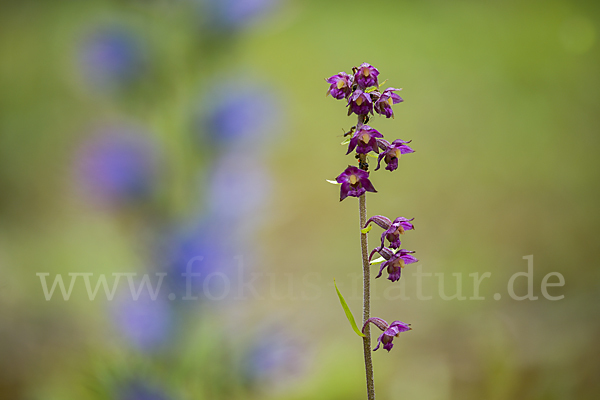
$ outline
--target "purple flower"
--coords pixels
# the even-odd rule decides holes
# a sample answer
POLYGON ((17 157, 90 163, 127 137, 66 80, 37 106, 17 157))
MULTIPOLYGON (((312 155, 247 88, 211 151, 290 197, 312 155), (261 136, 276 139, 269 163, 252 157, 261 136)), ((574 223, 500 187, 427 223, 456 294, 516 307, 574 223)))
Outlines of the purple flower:
POLYGON ((340 72, 340 73, 331 77, 326 80, 330 85, 330 87, 326 94, 331 94, 333 98, 340 99, 345 98, 349 96, 352 91, 353 77, 344 72, 340 72))
POLYGON ((119 87, 139 77, 145 69, 147 61, 139 39, 133 32, 125 28, 112 26, 107 26, 100 28, 84 39, 80 55, 80 61, 85 76, 95 88, 106 90, 119 87))
POLYGON ((369 173, 354 166, 348 166, 345 171, 340 174, 336 179, 337 183, 341 183, 340 202, 348 196, 359 197, 367 191, 372 192, 376 192, 376 191, 369 179, 369 173))
POLYGON ((412 329, 409 324, 404 323, 400 321, 394 321, 388 325, 386 321, 380 318, 372 317, 367 320, 364 325, 362 329, 363 333, 368 323, 371 323, 378 327, 383 332, 378 338, 378 345, 372 350, 374 351, 378 350, 381 344, 383 343, 383 348, 389 352, 393 348, 393 344, 392 342, 394 338, 399 336, 400 333, 408 331, 412 329))
POLYGON ((205 0, 204 3, 205 8, 203 12, 209 16, 208 23, 210 27, 217 31, 233 30, 247 27, 262 19, 274 9, 279 0, 205 0))
POLYGON ((379 153, 379 150, 376 138, 381 138, 384 136, 376 130, 367 125, 362 125, 353 135, 349 143, 347 154, 351 153, 356 147, 356 152, 360 154, 364 154, 368 153, 372 151, 379 153))
POLYGON ((168 400, 169 398, 162 390, 155 386, 138 380, 135 380, 123 386, 119 391, 119 395, 117 398, 120 400, 168 400))
POLYGON ((354 80, 360 88, 365 89, 372 86, 378 86, 378 81, 377 76, 379 75, 379 71, 374 67, 367 63, 363 63, 357 70, 354 76, 354 80))
POLYGON ((155 144, 147 133, 132 130, 127 127, 118 127, 101 130, 85 143, 79 151, 75 165, 78 182, 86 195, 92 200, 100 205, 122 205, 148 199, 153 193, 157 183, 158 167, 159 161, 155 144))
POLYGON ((375 110, 378 114, 387 116, 385 118, 395 117, 392 109, 392 105, 402 102, 404 100, 397 94, 393 91, 398 91, 402 89, 391 88, 391 87, 385 90, 379 97, 376 101, 374 107, 375 110))
POLYGON ((384 246, 384 240, 387 239, 390 244, 390 248, 396 249, 400 247, 401 243, 400 239, 400 235, 405 233, 406 230, 414 230, 414 225, 410 221, 414 220, 414 218, 410 219, 403 217, 398 217, 392 222, 388 217, 377 215, 370 218, 364 226, 365 229, 372 221, 385 230, 382 234, 381 239, 381 250, 384 246))
MULTIPOLYGON (((233 278, 235 274, 239 272, 239 263, 234 257, 242 252, 247 254, 239 234, 239 225, 234 219, 222 218, 213 215, 208 218, 204 216, 192 216, 189 225, 176 226, 166 233, 161 243, 162 248, 157 249, 157 257, 161 257, 168 273, 166 283, 173 292, 195 297, 202 301, 210 300, 212 296, 220 297, 229 286, 234 287, 236 283, 233 278)), ((182 300, 192 306, 199 302, 182 300)))
POLYGON ((383 139, 379 139, 378 144, 384 151, 379 154, 378 160, 378 164, 375 170, 377 170, 380 168, 380 164, 382 160, 387 164, 385 169, 391 171, 395 171, 398 167, 398 161, 402 154, 412 153, 415 151, 405 143, 411 143, 411 141, 404 141, 399 139, 395 140, 390 144, 390 143, 383 139))
MULTIPOLYGON (((259 84, 248 84, 244 82, 253 80, 251 76, 246 79, 235 80, 224 85, 220 85, 218 90, 212 91, 206 96, 207 100, 201 104, 201 110, 197 116, 196 122, 200 133, 207 136, 210 141, 217 144, 226 149, 228 153, 235 153, 238 149, 245 152, 266 150, 274 140, 275 132, 280 136, 281 132, 277 129, 283 114, 281 104, 278 100, 276 94, 259 84)), ((202 146, 206 144, 204 135, 201 139, 202 146)))
POLYGON ((243 217, 248 218, 259 216, 268 204, 269 196, 272 186, 272 176, 267 168, 254 158, 233 153, 225 154, 215 162, 214 168, 208 182, 208 190, 206 190, 208 208, 214 215, 225 218, 231 218, 238 221, 243 217))
POLYGON ((401 271, 405 266, 407 264, 418 262, 418 260, 410 254, 415 252, 402 249, 398 250, 395 252, 389 248, 384 247, 382 248, 373 250, 370 256, 370 259, 376 251, 387 261, 381 263, 379 274, 375 277, 378 278, 382 275, 384 269, 387 268, 388 275, 388 279, 393 282, 398 281, 401 276, 401 271))
POLYGON ((245 357, 242 372, 253 384, 269 387, 283 386, 289 384, 305 372, 309 360, 308 359, 309 348, 294 336, 293 332, 283 329, 275 329, 271 332, 262 332, 258 335, 257 339, 250 342, 250 348, 245 357))
POLYGON ((148 351, 164 345, 171 335, 173 323, 173 315, 169 305, 161 298, 152 299, 151 293, 143 292, 139 298, 135 299, 130 296, 124 295, 117 300, 113 313, 115 325, 121 334, 132 344, 139 349, 148 351))
POLYGON ((349 109, 348 114, 354 113, 358 115, 362 115, 370 113, 373 114, 373 103, 370 95, 366 93, 359 89, 356 89, 348 99, 348 103, 349 109))

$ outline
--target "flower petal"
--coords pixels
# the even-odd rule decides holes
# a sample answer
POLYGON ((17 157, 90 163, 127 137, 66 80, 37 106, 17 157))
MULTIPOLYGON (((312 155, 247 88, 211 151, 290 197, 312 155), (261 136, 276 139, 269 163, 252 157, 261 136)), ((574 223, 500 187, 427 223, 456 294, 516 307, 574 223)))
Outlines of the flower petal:
POLYGON ((379 226, 384 229, 388 229, 392 223, 392 221, 388 218, 384 216, 380 215, 375 215, 368 219, 364 227, 366 227, 371 222, 373 222, 379 226))
POLYGON ((370 317, 372 318, 367 319, 363 325, 362 330, 363 334, 368 323, 371 323, 378 327, 381 331, 383 331, 387 330, 389 326, 387 322, 384 320, 380 318, 374 317, 370 317))

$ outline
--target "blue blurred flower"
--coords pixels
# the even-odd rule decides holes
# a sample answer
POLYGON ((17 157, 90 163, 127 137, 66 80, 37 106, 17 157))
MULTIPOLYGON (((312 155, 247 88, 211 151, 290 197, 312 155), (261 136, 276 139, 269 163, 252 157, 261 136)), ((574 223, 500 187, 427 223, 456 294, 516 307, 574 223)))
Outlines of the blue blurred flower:
POLYGON ((169 398, 163 391, 146 383, 136 380, 126 385, 119 391, 118 400, 168 400, 169 398))
POLYGON ((139 37, 132 31, 122 26, 109 26, 98 27, 84 38, 80 51, 80 61, 84 75, 93 86, 99 89, 110 89, 121 86, 140 76, 146 65, 146 61, 139 37))
POLYGON ((307 348, 296 338, 288 332, 278 328, 267 333, 265 332, 258 336, 258 340, 252 345, 246 356, 244 364, 244 374, 251 383, 258 384, 265 384, 270 387, 274 385, 283 386, 299 376, 305 371, 308 360, 307 348))
POLYGON ((235 29, 243 28, 255 22, 263 17, 276 6, 279 0, 203 0, 205 4, 209 17, 208 23, 216 29, 235 29))
MULTIPOLYGON (((171 336, 174 317, 171 309, 164 296, 159 296, 153 301, 146 287, 145 287, 138 299, 135 301, 129 292, 124 292, 122 296, 117 299, 113 310, 113 315, 116 328, 127 340, 138 349, 147 351, 159 347, 164 344, 171 336)), ((153 275, 150 275, 153 288, 156 288, 157 281, 153 275)), ((137 281, 135 285, 140 285, 137 281)))
POLYGON ((203 112, 200 129, 205 130, 206 136, 212 142, 222 146, 235 146, 245 151, 260 150, 269 142, 273 140, 281 118, 281 107, 274 93, 257 85, 249 85, 243 82, 228 83, 209 96, 208 103, 204 108, 208 112, 203 112))
POLYGON ((254 217, 259 220, 271 193, 271 175, 256 157, 246 157, 235 154, 228 153, 216 162, 209 180, 207 191, 209 212, 222 218, 227 218, 241 224, 243 218, 250 219, 254 217))
POLYGON ((168 256, 164 262, 167 266, 168 282, 174 292, 180 294, 178 298, 190 296, 200 301, 212 298, 231 298, 235 289, 236 279, 239 267, 239 262, 236 258, 243 249, 236 233, 236 227, 214 218, 200 218, 199 222, 194 220, 190 226, 178 227, 175 231, 167 236, 164 254, 168 256))
POLYGON ((148 134, 132 130, 125 127, 104 128, 92 135, 81 147, 78 152, 75 166, 79 185, 90 199, 100 205, 119 205, 148 199, 153 193, 157 182, 158 162, 158 156, 156 146, 148 134))

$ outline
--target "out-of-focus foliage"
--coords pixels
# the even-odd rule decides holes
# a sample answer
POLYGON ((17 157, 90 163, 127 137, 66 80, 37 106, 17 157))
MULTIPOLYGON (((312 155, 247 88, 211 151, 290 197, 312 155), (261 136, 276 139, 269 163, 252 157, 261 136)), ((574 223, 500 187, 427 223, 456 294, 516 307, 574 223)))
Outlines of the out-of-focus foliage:
MULTIPOLYGON (((397 172, 379 171, 370 176, 379 192, 368 197, 369 214, 415 217, 416 228, 402 237, 421 262, 405 268, 401 282, 374 280, 372 313, 389 321, 400 319, 414 328, 395 340, 393 352, 373 354, 378 398, 459 399, 597 399, 600 365, 597 246, 600 103, 599 49, 600 9, 594 2, 573 1, 443 2, 400 2, 233 0, 122 1, 95 0, 82 2, 26 1, 0 4, 0 399, 82 399, 364 399, 361 341, 348 326, 333 287, 334 276, 355 316, 361 315, 358 209, 355 198, 339 203, 339 187, 326 183, 354 161, 339 144, 354 120, 346 115, 345 102, 326 98, 326 77, 366 61, 377 67, 391 87, 402 87, 403 103, 394 106, 395 119, 373 118, 370 124, 390 139, 411 140, 415 153, 402 158, 397 172), (150 274, 167 274, 155 301, 145 293, 133 300, 124 275, 110 302, 101 287, 92 301, 80 275, 67 302, 57 286, 51 300, 46 301, 38 273, 45 273, 50 287, 56 274, 87 273, 93 288, 102 273, 112 286, 114 273, 150 274), (514 301, 505 292, 511 274, 527 270, 523 256, 534 255, 534 301, 514 301), (430 274, 445 273, 445 293, 455 293, 454 274, 462 274, 463 300, 442 300, 438 294, 438 275, 424 279, 423 291, 432 300, 417 300, 416 268, 430 274), (539 292, 543 276, 560 271, 567 284, 550 292, 566 298, 549 302, 539 292), (473 300, 472 272, 493 274, 479 288, 484 300, 473 300), (213 278, 185 280, 187 271, 213 278), (409 299, 399 298, 403 287, 409 299)), ((515 284, 518 294, 528 290, 525 278, 515 284)))

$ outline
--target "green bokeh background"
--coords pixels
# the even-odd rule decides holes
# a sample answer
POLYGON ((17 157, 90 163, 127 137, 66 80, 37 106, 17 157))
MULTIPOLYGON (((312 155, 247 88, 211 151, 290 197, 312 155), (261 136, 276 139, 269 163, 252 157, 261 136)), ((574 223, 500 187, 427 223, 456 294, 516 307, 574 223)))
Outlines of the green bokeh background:
MULTIPOLYGON (((388 138, 409 140, 416 153, 401 158, 399 171, 371 173, 378 194, 368 196, 369 214, 416 217, 416 230, 404 236, 404 246, 416 250, 423 272, 446 274, 446 293, 454 293, 453 273, 462 273, 463 294, 473 296, 471 273, 492 272, 479 291, 486 300, 444 301, 438 296, 438 278, 425 278, 423 291, 434 299, 417 300, 415 266, 406 267, 402 281, 410 300, 389 299, 391 283, 382 279, 374 283, 373 315, 410 322, 414 329, 397 339, 392 353, 373 353, 378 399, 597 399, 600 393, 598 232, 600 93, 599 57, 600 11, 597 4, 577 1, 425 2, 292 1, 280 3, 268 17, 211 47, 212 37, 201 36, 186 2, 152 1, 27 2, 0 4, 0 399, 112 399, 111 385, 133 375, 162 386, 172 399, 365 399, 361 344, 348 325, 331 284, 335 277, 357 318, 362 303, 355 282, 360 273, 357 200, 338 201, 338 188, 327 183, 353 160, 339 144, 355 119, 346 116, 344 102, 326 98, 324 78, 365 61, 375 65, 391 86, 403 88, 395 119, 374 118, 371 124, 388 138), (275 89, 284 115, 279 139, 262 158, 276 177, 267 212, 250 239, 260 255, 259 270, 266 274, 259 299, 184 314, 179 342, 166 353, 149 356, 129 347, 111 327, 105 301, 90 301, 75 289, 72 301, 44 300, 36 273, 144 271, 152 257, 135 246, 141 236, 153 234, 148 219, 184 219, 197 190, 189 184, 212 150, 193 143, 189 116, 204 88, 243 71, 275 89), (90 208, 72 190, 72 154, 90 126, 105 120, 134 120, 149 128, 164 151, 167 167, 152 203, 110 214, 90 208), (74 60, 81 34, 90 25, 105 21, 128 25, 142 37, 153 67, 135 87, 118 96, 100 96, 86 89, 74 60), (247 388, 228 368, 247 336, 258 330, 263 320, 277 320, 303 339, 308 354, 304 371, 283 387, 247 388), (507 295, 507 282, 512 274, 527 270, 526 255, 534 256, 534 301, 515 301, 507 295), (548 291, 563 300, 549 301, 539 292, 543 276, 552 271, 563 274, 566 284, 548 291), (218 327, 235 325, 234 342, 224 340, 218 327)), ((515 286, 518 295, 528 290, 524 277, 515 286)), ((377 242, 378 227, 370 233, 371 244, 377 242)))

